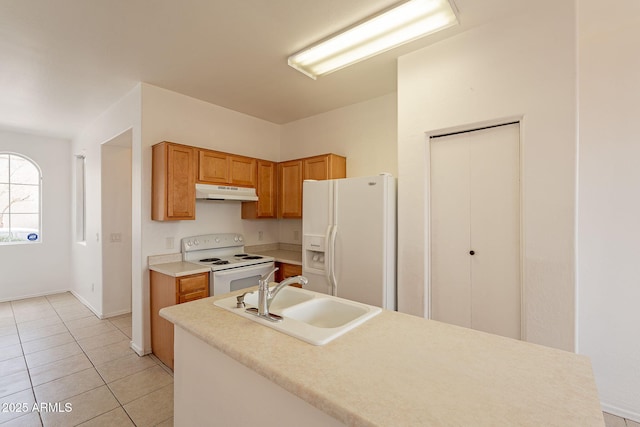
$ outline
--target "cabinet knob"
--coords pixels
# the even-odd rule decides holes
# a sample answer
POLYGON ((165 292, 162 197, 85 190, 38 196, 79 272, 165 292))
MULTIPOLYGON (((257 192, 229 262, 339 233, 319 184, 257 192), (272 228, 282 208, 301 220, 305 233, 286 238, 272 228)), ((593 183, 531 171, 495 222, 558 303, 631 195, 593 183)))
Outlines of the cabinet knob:
POLYGON ((473 250, 469 251, 470 256, 471 255, 474 255, 476 253, 474 252, 476 251, 473 250))

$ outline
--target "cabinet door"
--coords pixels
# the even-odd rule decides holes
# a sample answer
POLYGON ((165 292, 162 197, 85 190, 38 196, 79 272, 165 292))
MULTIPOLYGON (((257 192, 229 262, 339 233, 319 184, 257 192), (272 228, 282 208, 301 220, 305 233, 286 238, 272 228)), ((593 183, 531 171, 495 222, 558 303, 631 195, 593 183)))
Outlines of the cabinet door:
POLYGON ((230 178, 229 183, 237 186, 252 187, 256 187, 256 159, 247 157, 230 155, 228 164, 229 166, 230 178))
POLYGON ((170 220, 190 220, 195 219, 195 153, 192 147, 167 142, 163 142, 153 146, 152 175, 152 219, 161 221, 170 220))
POLYGON ((302 212, 302 160, 295 160, 291 161, 283 162, 278 165, 278 173, 279 183, 278 187, 279 196, 278 217, 283 218, 302 218, 302 212))
POLYGON ((187 147, 179 145, 168 145, 168 172, 167 176, 168 186, 167 202, 168 212, 168 217, 172 219, 195 219, 195 196, 194 151, 191 147, 187 147))
POLYGON ((198 175, 198 182, 217 184, 225 184, 229 182, 230 175, 229 172, 229 157, 224 153, 207 150, 199 150, 198 175))
POLYGON ((327 154, 303 159, 304 168, 303 179, 322 180, 344 178, 346 177, 346 160, 344 157, 333 154, 327 154))
POLYGON ((257 173, 256 186, 258 202, 242 202, 242 219, 273 218, 277 217, 277 163, 264 160, 257 160, 257 173))

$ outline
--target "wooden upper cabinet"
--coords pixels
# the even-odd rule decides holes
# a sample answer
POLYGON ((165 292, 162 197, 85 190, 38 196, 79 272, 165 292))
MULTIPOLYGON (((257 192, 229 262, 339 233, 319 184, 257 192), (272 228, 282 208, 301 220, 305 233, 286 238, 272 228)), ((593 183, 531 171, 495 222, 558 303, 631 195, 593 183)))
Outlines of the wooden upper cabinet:
POLYGON ((213 151, 200 149, 198 152, 198 182, 227 184, 229 177, 228 157, 225 153, 221 153, 213 151))
POLYGON ((346 158, 333 154, 322 155, 279 163, 278 180, 279 178, 278 191, 278 218, 302 218, 302 204, 303 190, 302 183, 304 179, 322 180, 344 178, 346 177, 346 158))
POLYGON ((273 218, 277 217, 277 163, 264 160, 257 160, 257 183, 256 187, 258 199, 258 202, 242 202, 242 219, 273 218))
POLYGON ((291 160, 293 161, 282 162, 278 164, 278 218, 302 218, 302 192, 303 170, 303 160, 291 160))
POLYGON ((230 179, 229 183, 238 186, 255 187, 256 185, 257 159, 246 157, 233 155, 229 155, 229 163, 230 179))
POLYGON ((304 171, 303 179, 322 180, 333 179, 346 177, 346 158, 344 157, 333 154, 327 154, 303 159, 304 171))
POLYGON ((174 220, 195 220, 195 169, 196 165, 195 148, 169 142, 161 142, 152 147, 152 219, 161 221, 174 220))
POLYGON ((213 184, 226 184, 245 187, 255 187, 256 183, 256 177, 257 159, 209 150, 198 149, 198 182, 213 184))

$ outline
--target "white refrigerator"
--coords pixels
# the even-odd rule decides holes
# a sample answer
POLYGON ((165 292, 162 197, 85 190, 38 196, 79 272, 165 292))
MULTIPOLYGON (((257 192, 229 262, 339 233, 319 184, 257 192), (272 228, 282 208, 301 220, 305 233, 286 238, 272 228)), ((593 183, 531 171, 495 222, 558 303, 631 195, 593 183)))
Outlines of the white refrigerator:
POLYGON ((390 174, 382 174, 377 176, 318 181, 303 181, 303 275, 310 281, 304 288, 396 311, 396 181, 390 174))

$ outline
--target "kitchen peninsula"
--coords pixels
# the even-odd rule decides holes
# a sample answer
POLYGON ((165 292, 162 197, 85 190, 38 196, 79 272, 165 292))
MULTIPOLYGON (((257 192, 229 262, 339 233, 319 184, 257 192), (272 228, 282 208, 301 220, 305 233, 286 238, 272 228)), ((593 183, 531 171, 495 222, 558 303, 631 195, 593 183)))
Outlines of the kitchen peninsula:
POLYGON ((175 324, 175 425, 194 425, 328 426, 337 425, 370 426, 530 426, 555 425, 583 427, 605 426, 589 360, 583 356, 386 310, 353 330, 324 346, 314 346, 217 307, 212 302, 226 295, 200 300, 163 309, 160 315, 175 324))

